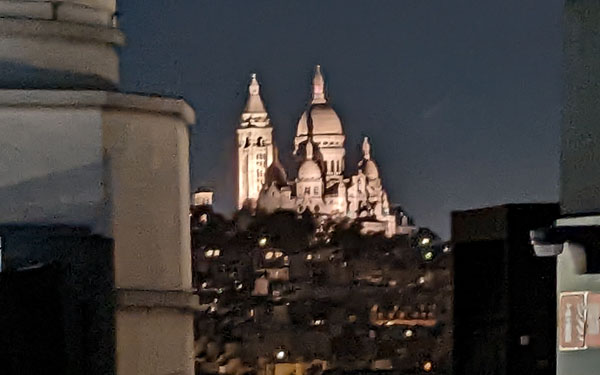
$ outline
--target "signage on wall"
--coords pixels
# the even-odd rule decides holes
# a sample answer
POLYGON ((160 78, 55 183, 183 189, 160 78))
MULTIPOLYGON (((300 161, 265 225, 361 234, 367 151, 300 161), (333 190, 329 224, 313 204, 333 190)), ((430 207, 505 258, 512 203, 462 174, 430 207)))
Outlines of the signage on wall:
POLYGON ((600 293, 584 292, 564 292, 560 294, 559 305, 558 337, 559 347, 560 351, 583 350, 590 348, 600 348, 600 293))

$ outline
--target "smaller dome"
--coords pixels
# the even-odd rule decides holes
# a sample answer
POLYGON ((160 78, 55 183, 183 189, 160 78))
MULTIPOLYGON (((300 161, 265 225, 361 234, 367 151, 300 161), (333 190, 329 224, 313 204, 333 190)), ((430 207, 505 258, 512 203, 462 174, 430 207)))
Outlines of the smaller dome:
POLYGON ((314 160, 305 160, 301 165, 298 172, 298 179, 303 180, 310 180, 319 179, 323 176, 321 170, 317 164, 314 160))
POLYGON ((379 178, 379 174, 377 166, 374 161, 369 159, 370 160, 365 160, 362 170, 368 179, 374 179, 379 178))

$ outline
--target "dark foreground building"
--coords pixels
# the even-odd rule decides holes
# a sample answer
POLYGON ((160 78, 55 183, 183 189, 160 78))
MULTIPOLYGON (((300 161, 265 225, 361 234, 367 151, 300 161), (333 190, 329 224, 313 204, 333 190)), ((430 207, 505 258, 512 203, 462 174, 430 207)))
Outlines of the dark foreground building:
POLYGON ((554 328, 556 324, 555 303, 555 273, 556 263, 554 258, 536 258, 529 240, 529 232, 531 228, 550 225, 560 212, 557 204, 514 204, 473 210, 454 212, 452 216, 452 235, 454 262, 454 374, 510 375, 514 374, 551 375, 555 373, 555 343, 554 328))
MULTIPOLYGON (((599 168, 600 160, 600 0, 566 0, 565 4, 564 33, 564 104, 561 134, 560 193, 561 218, 552 225, 531 233, 538 256, 557 256, 557 301, 553 308, 559 312, 557 325, 550 330, 558 339, 556 363, 556 375, 596 375, 600 373, 600 177, 599 168)), ((550 293, 552 288, 547 288, 545 292, 550 293)))
POLYGON ((330 228, 317 226, 312 214, 298 217, 297 213, 281 211, 274 214, 243 217, 241 212, 232 223, 224 219, 207 207, 192 207, 192 234, 194 281, 204 311, 198 313, 196 319, 196 370, 198 375, 236 374, 281 375, 356 374, 449 374, 451 369, 451 295, 451 255, 447 247, 442 247, 433 233, 424 229, 411 238, 404 235, 386 238, 382 235, 362 236, 358 226, 330 228))
POLYGON ((114 374, 114 306, 112 253, 113 245, 112 241, 89 233, 86 229, 58 226, 0 226, 0 375, 73 374, 114 374))

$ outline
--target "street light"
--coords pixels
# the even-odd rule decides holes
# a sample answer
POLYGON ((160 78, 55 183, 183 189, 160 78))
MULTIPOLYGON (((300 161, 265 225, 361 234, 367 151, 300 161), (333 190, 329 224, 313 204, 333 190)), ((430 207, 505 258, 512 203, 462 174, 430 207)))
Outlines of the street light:
POLYGON ((287 356, 287 354, 285 350, 281 349, 279 349, 275 354, 276 359, 280 361, 284 360, 287 356))
POLYGON ((260 247, 264 247, 266 246, 268 242, 268 238, 265 236, 264 236, 259 239, 258 243, 260 247))
POLYGON ((423 365, 423 370, 426 372, 430 372, 432 370, 433 366, 431 361, 426 361, 423 365))

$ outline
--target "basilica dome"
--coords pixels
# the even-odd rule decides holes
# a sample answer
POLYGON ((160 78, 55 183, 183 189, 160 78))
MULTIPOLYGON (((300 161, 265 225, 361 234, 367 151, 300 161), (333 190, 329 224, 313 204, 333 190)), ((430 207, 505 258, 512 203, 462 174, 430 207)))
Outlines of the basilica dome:
POLYGON ((299 121, 297 129, 297 136, 309 135, 309 130, 311 130, 310 135, 343 135, 342 123, 334 109, 328 103, 323 103, 311 105, 309 109, 305 111, 299 121), (309 128, 309 124, 312 124, 312 129, 309 128))

